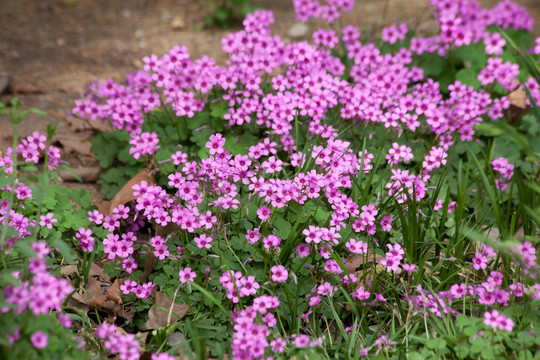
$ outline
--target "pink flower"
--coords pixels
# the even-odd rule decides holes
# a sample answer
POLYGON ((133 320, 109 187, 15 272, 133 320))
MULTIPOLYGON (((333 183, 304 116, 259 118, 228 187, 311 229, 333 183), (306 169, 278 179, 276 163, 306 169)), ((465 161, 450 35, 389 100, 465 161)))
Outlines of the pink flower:
POLYGON ((271 156, 267 161, 265 161, 261 164, 262 168, 264 168, 266 173, 269 174, 276 172, 278 172, 282 170, 283 161, 279 160, 275 156, 271 156))
POLYGON ((128 294, 134 291, 137 287, 137 283, 136 281, 132 281, 128 279, 127 278, 121 286, 120 285, 120 290, 121 290, 123 294, 128 294))
POLYGON ((247 230, 247 235, 246 233, 245 237, 248 241, 250 244, 254 244, 259 240, 260 236, 259 230, 257 228, 252 230, 247 230))
POLYGON ((501 314, 495 309, 490 312, 484 312, 484 323, 488 326, 490 326, 496 329, 499 329, 507 331, 512 331, 514 324, 513 320, 507 317, 503 314, 501 314))
POLYGON ((502 55, 504 46, 506 45, 506 43, 505 39, 501 37, 501 35, 497 32, 495 32, 490 35, 486 35, 483 40, 485 45, 485 51, 487 54, 498 55, 502 55))
POLYGON ((308 256, 310 253, 310 249, 309 245, 305 244, 301 244, 297 246, 297 251, 300 258, 304 258, 308 256))
POLYGON ((45 226, 49 229, 52 229, 53 225, 51 224, 56 223, 59 221, 57 219, 53 218, 54 214, 53 213, 49 213, 46 215, 40 215, 40 218, 41 220, 39 224, 41 225, 39 226, 45 226))
POLYGON ((262 239, 263 247, 267 249, 272 248, 277 248, 281 242, 282 239, 279 237, 275 235, 267 235, 269 236, 265 237, 262 239))
POLYGON ((369 291, 365 290, 365 288, 364 286, 360 286, 355 292, 351 293, 351 297, 352 296, 360 300, 366 300, 370 297, 371 293, 369 291))
POLYGON ((209 154, 214 155, 223 152, 222 148, 225 144, 226 140, 220 133, 216 133, 215 135, 211 135, 209 140, 205 145, 209 150, 209 154))
POLYGON ((265 220, 269 218, 271 214, 271 210, 267 207, 263 205, 257 210, 257 214, 258 216, 261 220, 265 220))
POLYGON ((198 248, 202 249, 204 248, 209 249, 211 248, 211 244, 209 244, 213 241, 213 237, 209 237, 205 234, 201 234, 199 237, 195 237, 194 240, 197 245, 198 248))
POLYGON ((281 283, 282 283, 286 281, 288 277, 288 272, 284 266, 282 265, 276 265, 271 268, 271 274, 272 272, 271 279, 276 282, 281 283))
POLYGON ((36 349, 42 349, 46 347, 47 347, 48 341, 48 335, 41 331, 36 331, 31 337, 31 341, 33 345, 36 349))
POLYGON ((410 275, 411 274, 418 271, 415 264, 403 264, 402 266, 405 271, 410 275))
POLYGON ((347 242, 346 241, 346 246, 352 253, 359 254, 363 254, 367 253, 367 243, 366 243, 361 240, 358 241, 352 238, 347 242))
POLYGON ((66 328, 70 328, 72 326, 72 322, 68 314, 60 314, 59 316, 59 320, 61 325, 66 328))
POLYGON ((381 221, 380 226, 381 224, 381 229, 384 231, 390 231, 392 228, 391 223, 393 220, 394 219, 390 216, 385 216, 381 221))
POLYGON ((180 282, 183 283, 191 282, 195 279, 196 275, 196 273, 192 271, 191 267, 186 267, 186 268, 179 271, 180 282))
POLYGON ((309 342, 309 338, 307 335, 301 334, 299 335, 297 335, 294 341, 295 341, 295 346, 298 348, 304 348, 308 346, 309 342))
POLYGON ((259 283, 255 281, 255 276, 250 276, 246 277, 242 277, 240 281, 241 286, 240 295, 242 297, 256 294, 257 291, 260 287, 259 283))
POLYGON ((399 267, 400 259, 397 258, 392 256, 387 256, 387 257, 380 260, 380 263, 384 266, 385 266, 387 272, 396 271, 400 268, 399 267))
POLYGON ((472 259, 473 267, 475 270, 486 269, 487 265, 487 257, 482 254, 483 253, 477 252, 476 251, 474 258, 472 259))
POLYGON ((276 339, 271 341, 270 344, 271 347, 273 352, 277 353, 281 353, 284 351, 286 344, 286 340, 285 340, 282 338, 276 338, 276 339))
POLYGON ((92 211, 88 211, 89 221, 93 222, 99 225, 100 223, 101 225, 104 217, 105 216, 98 211, 98 210, 94 210, 92 211))

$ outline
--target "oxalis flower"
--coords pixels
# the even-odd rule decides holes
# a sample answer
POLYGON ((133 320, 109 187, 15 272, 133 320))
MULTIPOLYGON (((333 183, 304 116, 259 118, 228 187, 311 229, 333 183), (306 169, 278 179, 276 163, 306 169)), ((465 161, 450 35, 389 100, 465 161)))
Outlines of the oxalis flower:
POLYGON ((31 337, 31 341, 33 346, 37 349, 43 349, 47 347, 48 343, 48 335, 45 333, 41 331, 36 331, 31 337))
POLYGON ((182 283, 193 282, 196 276, 196 273, 192 271, 191 267, 186 267, 186 268, 179 271, 180 282, 182 283))
POLYGON ((500 314, 497 310, 493 310, 490 312, 484 312, 484 323, 488 326, 498 329, 508 331, 512 331, 514 324, 513 320, 507 317, 503 314, 500 314))

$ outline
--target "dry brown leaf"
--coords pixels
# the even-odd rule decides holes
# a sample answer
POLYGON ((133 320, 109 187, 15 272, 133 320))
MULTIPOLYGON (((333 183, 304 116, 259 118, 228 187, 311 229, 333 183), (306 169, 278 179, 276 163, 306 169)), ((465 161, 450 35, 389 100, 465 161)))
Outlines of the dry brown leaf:
POLYGON ((5 92, 7 92, 13 80, 13 78, 11 75, 7 74, 0 74, 0 95, 4 93, 5 92))
POLYGON ((12 136, 0 136, 0 156, 3 156, 7 151, 7 149, 13 145, 13 141, 12 136))
POLYGON ((53 141, 59 142, 65 152, 75 152, 79 154, 91 156, 92 154, 91 149, 90 151, 92 145, 89 138, 85 138, 84 134, 61 134, 54 137, 53 141))
POLYGON ((72 116, 71 116, 66 119, 71 129, 76 132, 85 131, 91 131, 92 133, 101 132, 111 132, 113 129, 109 123, 100 121, 99 120, 95 121, 91 121, 82 119, 72 116))
MULTIPOLYGON (((85 182, 93 182, 97 181, 101 172, 101 168, 98 166, 89 166, 91 167, 86 167, 72 168, 71 170, 81 178, 85 182)), ((65 181, 78 181, 78 179, 70 172, 66 170, 60 170, 59 173, 60 178, 65 181)), ((107 210, 108 213, 108 207, 107 210)))
POLYGON ((136 336, 142 344, 146 344, 146 341, 148 337, 149 333, 150 332, 138 332, 136 335, 136 336))
MULTIPOLYGON (((92 262, 89 272, 87 284, 84 290, 73 294, 68 303, 69 306, 77 307, 86 313, 90 310, 100 309, 108 312, 108 322, 114 322, 118 315, 128 320, 134 317, 134 313, 125 310, 123 304, 122 294, 120 290, 120 286, 124 281, 120 279, 116 279, 113 283, 100 266, 92 262)), ((78 273, 78 269, 76 265, 68 265, 61 268, 61 274, 69 280, 70 284, 69 274, 78 273)))
POLYGON ((65 277, 75 272, 78 272, 78 268, 77 265, 65 265, 67 266, 63 266, 60 270, 60 274, 65 277))
MULTIPOLYGON (((90 309, 89 306, 88 306, 80 293, 74 293, 69 299, 67 305, 70 307, 78 308, 86 314, 90 309)), ((73 288, 75 288, 72 282, 69 278, 67 278, 69 285, 73 288)))
POLYGON ((115 196, 111 201, 111 202, 108 214, 111 215, 114 208, 121 204, 125 205, 127 203, 136 199, 137 198, 133 195, 134 191, 132 188, 134 185, 139 184, 143 181, 145 181, 149 184, 154 184, 153 176, 150 175, 150 169, 144 169, 127 182, 115 196))
POLYGON ((170 325, 187 315, 190 306, 175 303, 170 299, 166 297, 161 291, 155 291, 154 298, 155 298, 155 302, 149 310, 149 318, 147 322, 141 326, 140 330, 153 330, 170 325), (168 309, 168 311, 161 310, 163 308, 168 309))
POLYGON ((89 275, 88 280, 85 291, 83 294, 83 298, 87 304, 91 308, 103 308, 104 304, 108 297, 104 294, 104 290, 101 286, 106 287, 111 283, 107 282, 97 276, 93 275, 89 275))
POLYGON ((9 88, 10 92, 14 94, 16 96, 19 94, 40 94, 44 92, 44 90, 40 87, 32 83, 25 79, 16 79, 10 84, 9 88))
POLYGON ((95 206, 97 206, 98 210, 100 213, 105 215, 109 214, 109 212, 111 201, 106 200, 102 200, 94 203, 95 206))
POLYGON ((145 269, 143 275, 141 276, 141 280, 142 282, 146 282, 149 276, 153 270, 157 262, 157 257, 155 256, 153 251, 148 251, 145 265, 145 269))
POLYGON ((168 235, 174 233, 178 233, 182 231, 182 229, 178 224, 171 222, 169 222, 166 226, 162 227, 164 226, 159 225, 156 227, 156 231, 155 236, 160 236, 164 238, 168 235))
POLYGON ((378 263, 383 257, 377 254, 370 254, 366 256, 364 255, 359 255, 351 257, 345 264, 345 267, 349 273, 354 273, 358 267, 366 263, 371 263, 375 261, 378 263))
POLYGON ((523 86, 519 86, 519 87, 510 93, 509 93, 507 97, 511 105, 514 106, 518 107, 523 109, 527 107, 526 101, 527 97, 527 95, 524 89, 523 90, 523 86))
POLYGON ((123 303, 122 299, 122 295, 120 290, 120 286, 123 282, 122 280, 118 279, 116 279, 111 286, 107 289, 106 293, 107 299, 111 300, 116 303, 118 304, 122 304, 123 303))
POLYGON ((530 110, 530 106, 528 106, 526 102, 527 98, 527 94, 524 89, 522 85, 521 85, 510 93, 507 97, 510 103, 510 107, 508 113, 509 123, 512 124, 516 123, 520 118, 530 110))

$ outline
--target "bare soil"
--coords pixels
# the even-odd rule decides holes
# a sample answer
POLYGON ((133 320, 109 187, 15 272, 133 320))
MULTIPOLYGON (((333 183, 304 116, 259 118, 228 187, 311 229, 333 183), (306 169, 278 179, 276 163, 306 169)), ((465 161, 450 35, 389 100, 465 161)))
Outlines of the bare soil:
MULTIPOLYGON (((96 79, 100 81, 110 78, 120 81, 126 74, 142 67, 141 58, 153 53, 161 56, 175 45, 187 45, 194 59, 206 54, 224 62, 220 39, 227 33, 220 28, 204 29, 204 17, 209 2, 205 0, 126 0, 122 1, 96 0, 1 0, 0 5, 0 74, 9 74, 14 78, 13 82, 24 107, 35 107, 48 111, 47 116, 30 116, 21 124, 20 135, 25 136, 35 131, 45 132, 47 124, 53 122, 58 124, 57 138, 73 166, 92 165, 95 161, 89 151, 89 140, 95 132, 91 126, 68 115, 73 107, 74 100, 82 96, 86 84, 96 79)), ((344 14, 343 23, 357 25, 364 31, 374 31, 384 24, 403 22, 415 27, 420 31, 428 31, 434 27, 428 0, 358 0, 353 12, 344 14)), ((296 22, 291 0, 253 0, 252 4, 274 11, 276 22, 273 27, 274 32, 286 39, 288 30, 296 22)), ((11 126, 6 118, 0 116, 0 150, 10 141, 11 126)), ((525 6, 536 20, 540 20, 540 0, 516 0, 519 4, 525 6)), ((97 195, 96 188, 88 184, 76 185, 87 188, 97 195)), ((8 101, 12 94, 0 95, 0 101, 8 101)), ((481 1, 484 6, 493 6, 497 1, 481 1)), ((535 24, 534 34, 540 35, 540 24, 535 24)), ((309 23, 310 29, 315 29, 319 23, 313 21, 309 23)))

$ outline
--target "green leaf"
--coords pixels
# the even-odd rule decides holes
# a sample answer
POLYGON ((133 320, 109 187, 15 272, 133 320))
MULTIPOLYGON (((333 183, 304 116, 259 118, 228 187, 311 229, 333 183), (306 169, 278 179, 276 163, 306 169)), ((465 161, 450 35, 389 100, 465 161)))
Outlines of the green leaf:
POLYGON ((461 327, 467 326, 471 324, 471 320, 466 315, 462 314, 458 314, 456 318, 456 324, 461 327))
POLYGON ((251 220, 255 220, 257 217, 257 209, 258 211, 257 203, 254 201, 252 201, 247 203, 247 218, 251 220))
POLYGON ((289 235, 292 228, 292 224, 282 218, 277 218, 273 223, 274 227, 276 231, 276 235, 280 237, 282 239, 286 239, 290 236, 289 235))
POLYGON ((445 348, 446 348, 446 342, 441 338, 435 338, 433 339, 428 339, 426 342, 426 346, 431 349, 434 349, 441 350, 445 348))
POLYGON ((456 80, 458 80, 464 84, 469 86, 473 86, 475 89, 479 89, 481 85, 481 84, 477 77, 479 72, 476 68, 470 67, 466 68, 464 68, 460 70, 456 73, 456 80))
POLYGON ((246 155, 249 153, 248 152, 245 141, 245 137, 241 139, 239 137, 231 136, 227 136, 226 138, 226 142, 224 148, 228 150, 231 154, 236 155, 240 154, 241 155, 246 155))
POLYGON ((209 139, 211 135, 215 134, 215 130, 211 128, 205 128, 195 132, 191 135, 189 139, 194 143, 198 145, 199 147, 204 148, 206 143, 209 139))
POLYGON ((69 246, 66 242, 59 238, 57 238, 52 241, 52 245, 57 248, 60 253, 63 257, 65 259, 63 259, 66 264, 74 264, 75 262, 75 253, 70 245, 69 246))
POLYGON ((228 112, 229 108, 228 103, 225 101, 219 101, 215 102, 210 105, 211 115, 214 117, 222 119, 224 118, 224 114, 228 112))
POLYGON ((483 67, 487 62, 488 57, 484 49, 485 46, 482 41, 465 46, 462 46, 452 51, 455 60, 458 60, 462 62, 469 62, 473 65, 477 67, 483 67))
POLYGON ((164 272, 170 277, 175 276, 177 273, 176 269, 170 265, 166 264, 168 265, 164 265, 163 268, 164 272))
POLYGON ((330 214, 326 211, 320 207, 316 210, 314 217, 318 224, 322 226, 323 225, 325 224, 330 216, 330 214))
POLYGON ((419 58, 420 66, 424 71, 424 75, 428 77, 436 77, 441 74, 446 64, 446 58, 442 57, 435 53, 423 53, 419 58))
POLYGON ((496 137, 501 136, 505 134, 505 131, 503 130, 499 127, 492 123, 483 121, 475 125, 475 133, 482 136, 491 137, 496 137))
POLYGON ((464 334, 470 337, 475 335, 478 334, 479 330, 476 326, 467 326, 469 327, 465 327, 465 329, 463 331, 464 334))
POLYGON ((233 236, 230 240, 230 244, 233 249, 238 251, 243 249, 244 242, 241 238, 237 236, 233 236))

